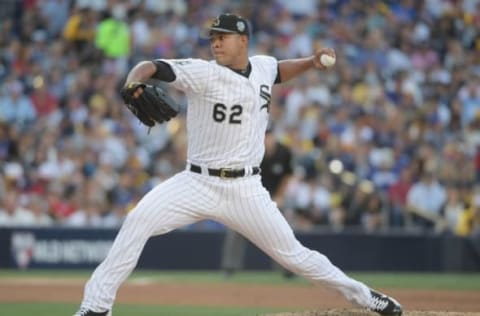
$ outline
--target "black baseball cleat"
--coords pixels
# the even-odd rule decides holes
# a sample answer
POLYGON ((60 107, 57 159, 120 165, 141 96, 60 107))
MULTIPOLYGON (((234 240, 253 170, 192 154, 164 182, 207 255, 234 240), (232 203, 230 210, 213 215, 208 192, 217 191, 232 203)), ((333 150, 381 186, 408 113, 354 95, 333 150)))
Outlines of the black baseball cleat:
POLYGON ((384 294, 377 292, 373 290, 369 290, 371 291, 371 298, 369 304, 368 309, 379 314, 383 316, 401 316, 403 311, 401 305, 394 299, 384 294))
POLYGON ((90 310, 82 308, 80 310, 76 312, 73 316, 109 316, 112 315, 108 312, 110 311, 100 312, 94 312, 90 310))

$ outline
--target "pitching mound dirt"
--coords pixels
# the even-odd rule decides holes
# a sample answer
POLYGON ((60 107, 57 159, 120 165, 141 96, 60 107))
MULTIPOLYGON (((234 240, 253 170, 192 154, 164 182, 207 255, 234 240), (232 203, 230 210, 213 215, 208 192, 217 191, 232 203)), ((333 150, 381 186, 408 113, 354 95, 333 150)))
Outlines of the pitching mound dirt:
MULTIPOLYGON (((271 314, 267 316, 355 316, 379 316, 361 309, 352 309, 347 301, 337 293, 321 288, 291 284, 287 286, 252 284, 238 284, 226 283, 205 285, 200 283, 174 282, 128 282, 120 288, 117 302, 127 304, 182 305, 190 305, 224 307, 274 307, 281 310, 307 310, 303 312, 287 312, 271 314)), ((417 289, 382 289, 396 298, 402 303, 405 309, 404 316, 480 316, 480 291, 425 290, 417 289)), ((58 280, 58 281, 42 278, 32 278, 30 279, 1 279, 0 284, 0 302, 54 302, 77 303, 82 296, 85 279, 58 280)))
MULTIPOLYGON (((260 316, 378 316, 378 314, 362 310, 350 309, 331 309, 324 311, 314 311, 292 312, 283 313, 265 314, 260 316)), ((480 316, 480 313, 472 312, 463 312, 461 313, 457 312, 435 311, 405 311, 402 316, 480 316)))

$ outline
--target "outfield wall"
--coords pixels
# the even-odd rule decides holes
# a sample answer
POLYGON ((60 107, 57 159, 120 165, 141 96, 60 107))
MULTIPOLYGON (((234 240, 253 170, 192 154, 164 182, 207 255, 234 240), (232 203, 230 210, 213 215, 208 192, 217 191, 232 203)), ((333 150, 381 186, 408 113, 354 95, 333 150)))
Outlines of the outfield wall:
MULTIPOLYGON (((476 253, 469 240, 453 236, 419 233, 375 233, 322 231, 315 233, 296 233, 299 240, 306 246, 325 254, 338 266, 348 271, 450 271, 480 271, 480 256, 476 253)), ((93 268, 103 259, 112 243, 117 231, 108 229, 46 229, 0 228, 0 268, 45 268, 60 269, 93 268)), ((155 237, 149 240, 139 261, 138 269, 186 269, 195 270, 199 269, 212 270, 219 269, 224 231, 176 231, 166 235, 155 237)), ((246 269, 262 270, 271 268, 271 260, 253 245, 249 245, 247 250, 246 269)))

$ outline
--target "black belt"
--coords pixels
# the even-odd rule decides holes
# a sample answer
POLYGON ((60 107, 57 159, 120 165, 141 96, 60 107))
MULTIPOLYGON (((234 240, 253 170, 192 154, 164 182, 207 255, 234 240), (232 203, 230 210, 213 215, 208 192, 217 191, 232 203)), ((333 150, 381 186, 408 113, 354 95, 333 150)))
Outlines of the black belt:
MULTIPOLYGON (((215 176, 223 178, 236 178, 245 176, 245 169, 236 169, 228 168, 212 169, 208 168, 208 174, 211 176, 215 176)), ((200 166, 192 164, 190 164, 190 166, 189 170, 196 173, 202 173, 202 170, 200 166)), ((261 170, 259 167, 258 167, 253 167, 252 170, 252 175, 260 174, 261 170)))

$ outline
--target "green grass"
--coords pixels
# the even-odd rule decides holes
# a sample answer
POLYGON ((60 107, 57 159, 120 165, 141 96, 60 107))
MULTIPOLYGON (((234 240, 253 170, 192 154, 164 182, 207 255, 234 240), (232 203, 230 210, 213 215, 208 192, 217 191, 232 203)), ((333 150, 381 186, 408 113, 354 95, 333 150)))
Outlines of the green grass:
MULTIPOLYGON (((354 278, 364 282, 373 287, 398 288, 428 289, 471 290, 480 290, 480 273, 365 273, 353 273, 347 273, 354 278)), ((232 278, 226 279, 222 273, 218 271, 143 271, 136 271, 130 276, 129 280, 139 280, 146 279, 152 282, 199 283, 210 283, 214 284, 225 283, 245 283, 266 284, 282 286, 288 286, 292 284, 299 285, 306 285, 310 284, 304 278, 297 278, 286 280, 278 272, 262 271, 257 271, 237 273, 232 278)), ((68 278, 85 280, 89 277, 92 271, 38 270, 16 271, 18 270, 0 270, 0 283, 3 278, 18 278, 47 277, 53 279, 63 279, 68 278)))
POLYGON ((419 289, 432 289, 455 290, 480 290, 480 273, 450 273, 446 274, 440 273, 351 273, 352 277, 364 282, 372 287, 398 288, 419 289))
MULTIPOLYGON (((256 308, 228 308, 224 307, 220 308, 209 307, 183 306, 164 306, 142 305, 116 304, 113 311, 115 316, 131 316, 135 315, 148 316, 210 316, 246 316, 257 315, 262 313, 278 311, 274 309, 256 308)), ((27 316, 35 315, 36 316, 71 316, 79 306, 71 304, 57 304, 37 303, 25 304, 3 303, 0 306, 2 315, 27 316)))

